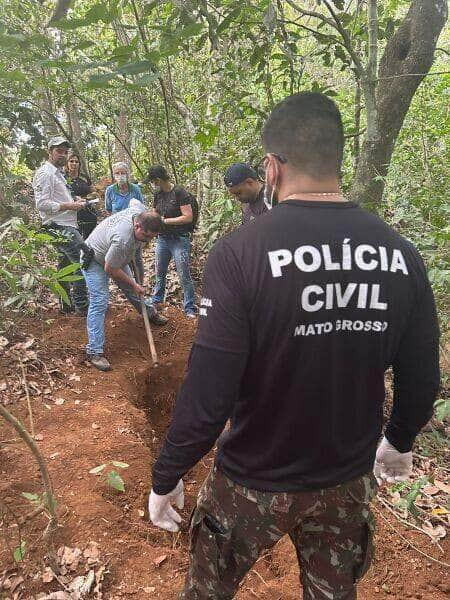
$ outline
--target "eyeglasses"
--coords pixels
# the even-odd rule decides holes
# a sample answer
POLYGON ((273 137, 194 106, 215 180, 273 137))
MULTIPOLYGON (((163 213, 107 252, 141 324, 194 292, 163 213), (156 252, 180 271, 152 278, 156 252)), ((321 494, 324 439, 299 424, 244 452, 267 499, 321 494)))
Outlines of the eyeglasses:
POLYGON ((265 183, 266 179, 266 160, 268 156, 272 156, 282 164, 285 164, 289 161, 282 155, 274 153, 267 153, 258 163, 255 168, 256 172, 257 172, 258 178, 261 182, 265 183))

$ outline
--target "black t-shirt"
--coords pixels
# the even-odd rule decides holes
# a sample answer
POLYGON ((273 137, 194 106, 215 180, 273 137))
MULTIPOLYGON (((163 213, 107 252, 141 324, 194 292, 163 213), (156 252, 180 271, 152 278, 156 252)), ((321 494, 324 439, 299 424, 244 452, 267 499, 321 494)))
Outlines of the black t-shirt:
POLYGON ((80 176, 75 178, 71 178, 70 176, 66 175, 66 181, 69 188, 73 196, 78 196, 84 198, 89 194, 91 190, 91 183, 80 176))
MULTIPOLYGON (((160 190, 154 194, 153 208, 164 218, 173 218, 183 216, 180 207, 192 204, 191 203, 191 196, 182 186, 175 185, 170 192, 164 192, 160 190)), ((162 235, 177 235, 190 233, 192 230, 192 223, 177 225, 165 225, 162 231, 162 235)))
MULTIPOLYGON (((94 206, 91 205, 77 211, 77 221, 80 228, 87 237, 97 224, 97 212, 94 206)), ((73 197, 78 196, 85 199, 91 190, 91 182, 80 176, 73 178, 67 175, 66 178, 67 185, 73 197)))
POLYGON ((262 187, 255 201, 251 203, 244 203, 242 207, 242 224, 246 224, 257 217, 268 211, 268 208, 264 201, 264 187, 262 187))
POLYGON ((422 260, 413 246, 376 216, 351 203, 288 200, 214 244, 205 268, 198 330, 189 365, 161 456, 153 470, 157 489, 169 491, 196 461, 230 416, 230 428, 219 437, 216 465, 235 482, 256 489, 270 491, 295 491, 334 486, 371 471, 382 426, 385 369, 394 366, 394 408, 385 434, 400 452, 409 451, 417 433, 430 417, 439 383, 438 330, 434 300, 422 260))

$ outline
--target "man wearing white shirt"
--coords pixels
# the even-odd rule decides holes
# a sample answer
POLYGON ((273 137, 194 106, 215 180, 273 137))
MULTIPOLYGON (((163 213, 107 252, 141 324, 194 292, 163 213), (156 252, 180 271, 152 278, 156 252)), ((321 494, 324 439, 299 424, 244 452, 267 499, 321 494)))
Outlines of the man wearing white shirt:
MULTIPOLYGON (((72 198, 61 169, 66 163, 70 144, 64 137, 56 136, 51 138, 48 143, 48 159, 36 172, 33 179, 33 186, 35 197, 36 207, 41 217, 43 226, 49 234, 58 239, 56 246, 59 253, 58 271, 72 263, 80 263, 80 250, 85 246, 77 224, 77 211, 85 207, 87 202, 79 198, 72 198)), ((69 282, 60 282, 69 297, 70 304, 62 302, 61 306, 62 312, 70 312, 74 309, 77 314, 86 315, 88 304, 86 285, 80 271, 76 271, 75 275, 80 275, 81 279, 73 282, 71 291, 69 282)))

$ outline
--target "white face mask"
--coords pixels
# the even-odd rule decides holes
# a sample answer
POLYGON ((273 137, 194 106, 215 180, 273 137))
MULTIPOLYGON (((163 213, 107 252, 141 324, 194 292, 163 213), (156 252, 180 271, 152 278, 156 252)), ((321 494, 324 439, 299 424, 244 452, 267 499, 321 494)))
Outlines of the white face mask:
POLYGON ((123 174, 118 174, 120 175, 115 175, 114 178, 116 182, 116 183, 121 184, 127 183, 127 175, 123 174))

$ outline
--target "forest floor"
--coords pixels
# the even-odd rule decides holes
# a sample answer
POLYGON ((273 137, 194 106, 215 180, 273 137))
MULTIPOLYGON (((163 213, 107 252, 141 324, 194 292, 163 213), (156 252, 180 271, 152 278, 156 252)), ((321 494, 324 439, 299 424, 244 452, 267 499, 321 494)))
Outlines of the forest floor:
MULTIPOLYGON (((149 523, 146 504, 149 490, 150 472, 168 424, 177 389, 181 381, 196 325, 171 306, 165 310, 171 321, 163 328, 153 328, 160 357, 160 367, 151 367, 144 328, 140 316, 125 307, 110 309, 107 319, 107 354, 114 368, 110 373, 100 373, 84 362, 85 325, 83 320, 74 316, 61 317, 51 310, 39 319, 23 318, 16 326, 16 338, 8 340, 25 367, 34 415, 36 438, 49 467, 55 490, 59 520, 55 541, 63 574, 56 579, 45 565, 41 536, 47 521, 42 514, 17 528, 17 520, 30 511, 30 505, 21 493, 42 493, 39 472, 26 447, 16 439, 13 430, 0 422, 0 599, 78 599, 76 590, 91 582, 91 597, 108 600, 157 598, 174 600, 182 586, 187 566, 188 520, 200 485, 210 468, 213 458, 209 455, 185 477, 186 502, 182 532, 175 535, 157 529, 149 523), (111 469, 119 471, 125 483, 125 492, 116 491, 106 484, 106 473, 111 469), (128 463, 128 468, 107 467, 98 475, 89 473, 90 469, 109 461, 128 463), (12 554, 20 543, 20 536, 26 543, 24 561, 14 564, 12 554)), ((376 500, 374 508, 377 521, 376 554, 372 567, 360 585, 359 597, 368 600, 384 598, 440 600, 448 597, 450 590, 448 571, 439 561, 448 562, 449 548, 448 536, 440 540, 442 550, 424 534, 401 524, 392 513, 376 500)), ((289 600, 301 598, 294 550, 288 539, 284 539, 257 562, 242 584, 237 599, 289 600)), ((17 362, 12 360, 13 349, 0 357, 0 390, 10 389, 13 400, 8 408, 26 424, 28 420, 23 385, 15 385, 17 362)))

